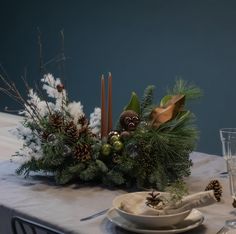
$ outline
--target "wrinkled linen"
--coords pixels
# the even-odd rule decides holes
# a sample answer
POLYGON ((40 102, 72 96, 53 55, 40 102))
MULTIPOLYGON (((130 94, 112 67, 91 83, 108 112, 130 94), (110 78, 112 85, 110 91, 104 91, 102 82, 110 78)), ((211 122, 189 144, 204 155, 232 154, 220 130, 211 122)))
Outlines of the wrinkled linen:
MULTIPOLYGON (((15 127, 20 118, 16 116, 0 113, 0 196, 0 234, 12 234, 11 229, 11 217, 14 215, 20 215, 29 218, 34 221, 41 223, 60 230, 67 234, 129 234, 131 233, 116 226, 107 220, 104 215, 98 217, 87 221, 81 222, 79 220, 94 213, 110 207, 114 198, 119 195, 126 193, 127 191, 116 189, 111 190, 103 187, 95 186, 89 186, 73 185, 61 187, 54 184, 50 179, 43 177, 30 177, 26 179, 22 176, 16 176, 15 171, 18 165, 10 161, 12 155, 21 146, 20 142, 10 135, 8 131, 9 128, 15 127)), ((204 223, 197 228, 185 233, 186 234, 215 234, 224 224, 225 220, 234 218, 234 209, 231 204, 232 200, 229 191, 228 178, 224 177, 220 177, 220 172, 226 171, 226 164, 222 157, 196 152, 192 152, 191 157, 193 164, 191 170, 191 174, 186 180, 190 193, 196 193, 204 190, 211 179, 218 179, 223 187, 223 193, 222 202, 213 204, 214 205, 198 208, 203 214, 205 218, 204 223)))
MULTIPOLYGON (((125 211, 136 215, 164 215, 175 214, 179 213, 196 208, 202 207, 214 204, 217 200, 215 198, 213 189, 209 191, 206 191, 193 194, 183 197, 182 200, 174 204, 169 204, 165 206, 161 209, 156 209, 146 205, 146 195, 141 193, 133 194, 130 196, 124 199, 121 203, 120 208, 125 211)), ((164 196, 168 196, 168 194, 166 195, 162 195, 164 196)))

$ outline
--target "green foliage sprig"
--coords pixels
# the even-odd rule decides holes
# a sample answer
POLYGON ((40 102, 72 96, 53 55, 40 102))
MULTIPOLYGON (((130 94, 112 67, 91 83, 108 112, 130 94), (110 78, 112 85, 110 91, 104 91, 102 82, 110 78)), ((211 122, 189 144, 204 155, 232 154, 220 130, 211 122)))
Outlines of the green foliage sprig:
POLYGON ((180 78, 176 80, 176 83, 172 89, 168 89, 167 91, 167 95, 172 95, 183 94, 187 100, 193 100, 198 98, 202 96, 202 90, 198 87, 192 84, 189 84, 184 80, 180 78))
POLYGON ((170 194, 169 203, 175 204, 180 201, 181 201, 184 196, 188 194, 188 189, 186 183, 185 184, 182 180, 178 180, 176 181, 166 188, 165 191, 169 193, 170 194))

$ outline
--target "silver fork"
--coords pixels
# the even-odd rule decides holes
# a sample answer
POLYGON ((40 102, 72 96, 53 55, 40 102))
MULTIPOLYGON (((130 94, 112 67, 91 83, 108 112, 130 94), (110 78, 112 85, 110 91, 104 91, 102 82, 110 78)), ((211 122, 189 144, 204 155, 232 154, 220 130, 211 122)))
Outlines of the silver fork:
POLYGON ((110 209, 108 207, 107 209, 100 211, 91 215, 80 219, 80 221, 84 221, 92 219, 104 214, 110 209))
MULTIPOLYGON (((224 234, 225 233, 226 234, 226 232, 222 232, 225 228, 225 226, 224 226, 219 230, 218 230, 216 234, 224 234)), ((227 229, 226 230, 227 232, 227 229)))

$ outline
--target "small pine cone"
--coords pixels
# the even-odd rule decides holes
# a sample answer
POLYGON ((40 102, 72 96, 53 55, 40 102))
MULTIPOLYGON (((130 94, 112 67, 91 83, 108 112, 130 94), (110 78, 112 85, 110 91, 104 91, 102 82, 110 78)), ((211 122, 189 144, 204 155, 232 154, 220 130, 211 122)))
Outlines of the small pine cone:
POLYGON ((84 145, 77 145, 74 150, 73 152, 74 158, 78 160, 79 161, 83 162, 87 161, 91 159, 91 147, 88 145, 86 144, 82 144, 84 145))
POLYGON ((218 180, 214 180, 210 181, 210 182, 205 189, 205 191, 212 190, 214 190, 214 195, 217 201, 220 202, 222 194, 223 190, 222 192, 222 187, 218 180))
POLYGON ((156 206, 161 202, 163 202, 158 196, 161 194, 157 192, 156 194, 154 191, 154 190, 150 193, 148 193, 149 197, 146 197, 146 205, 151 207, 155 207, 156 206))
POLYGON ((234 198, 233 201, 232 205, 235 209, 236 207, 236 200, 234 198))
POLYGON ((41 135, 43 141, 44 139, 46 141, 48 137, 48 136, 51 134, 45 131, 43 131, 41 135))
POLYGON ((63 117, 60 113, 56 113, 51 115, 50 114, 49 121, 51 125, 52 126, 57 129, 60 129, 60 131, 63 127, 64 121, 63 117))
POLYGON ((73 142, 76 141, 79 136, 79 133, 77 127, 73 121, 71 121, 67 123, 66 124, 64 127, 64 131, 65 133, 73 142))
POLYGON ((79 131, 81 133, 86 133, 88 131, 88 127, 89 123, 86 117, 85 116, 84 114, 83 116, 79 118, 78 123, 79 125, 80 123, 81 127, 79 131))

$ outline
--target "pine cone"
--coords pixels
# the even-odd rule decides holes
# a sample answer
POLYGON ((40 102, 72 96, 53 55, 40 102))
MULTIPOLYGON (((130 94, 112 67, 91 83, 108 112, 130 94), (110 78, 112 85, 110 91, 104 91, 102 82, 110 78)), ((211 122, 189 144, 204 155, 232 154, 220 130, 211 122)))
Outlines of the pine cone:
POLYGON ((44 130, 41 134, 42 140, 46 141, 48 137, 50 134, 49 132, 45 131, 44 130))
POLYGON ((147 206, 154 207, 156 206, 161 202, 163 201, 158 197, 160 194, 161 193, 157 193, 155 194, 153 190, 150 194, 149 192, 149 197, 146 197, 146 201, 147 199, 146 204, 147 206))
POLYGON ((88 145, 86 144, 82 144, 84 145, 77 145, 74 150, 73 152, 74 158, 78 160, 79 161, 83 162, 87 161, 91 159, 91 147, 88 145))
POLYGON ((60 113, 57 113, 50 115, 49 120, 50 125, 57 129, 61 130, 63 127, 64 121, 63 117, 60 113))
POLYGON ((79 137, 79 133, 77 127, 73 121, 69 121, 71 122, 66 123, 64 127, 64 131, 67 136, 69 137, 72 142, 76 142, 78 137, 79 137))
POLYGON ((235 209, 236 207, 236 200, 234 198, 233 201, 232 205, 235 209))
POLYGON ((81 133, 87 133, 88 131, 88 126, 89 124, 87 119, 84 114, 83 116, 79 118, 78 123, 79 125, 80 123, 81 127, 79 131, 81 133))
POLYGON ((223 190, 222 192, 222 187, 218 180, 214 180, 210 181, 210 182, 205 189, 205 191, 212 190, 214 190, 214 195, 217 201, 220 202, 222 194, 223 190))

